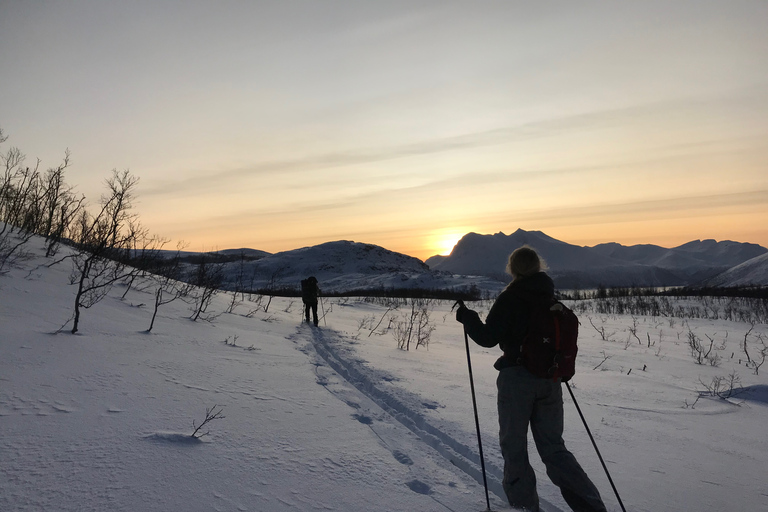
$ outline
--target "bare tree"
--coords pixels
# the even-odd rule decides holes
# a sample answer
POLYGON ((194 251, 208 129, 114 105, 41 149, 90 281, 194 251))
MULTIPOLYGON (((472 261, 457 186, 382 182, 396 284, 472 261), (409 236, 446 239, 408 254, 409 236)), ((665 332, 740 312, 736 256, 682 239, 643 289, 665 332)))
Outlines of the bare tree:
POLYGON ((67 151, 63 162, 59 167, 49 169, 44 178, 44 184, 42 200, 42 224, 40 234, 46 237, 46 257, 50 257, 56 254, 62 240, 66 236, 74 220, 79 214, 85 202, 85 196, 75 194, 74 188, 66 184, 64 180, 64 171, 69 165, 69 151, 67 151))
POLYGON ((214 296, 219 292, 224 279, 224 264, 218 261, 208 261, 212 258, 207 254, 203 254, 200 259, 188 281, 197 288, 193 296, 194 305, 191 319, 194 321, 198 320, 202 314, 206 312, 214 296))
POLYGON ((159 308, 163 305, 168 304, 178 299, 183 299, 189 295, 194 285, 182 281, 183 273, 181 267, 181 251, 184 246, 184 242, 179 242, 176 253, 172 257, 161 259, 158 265, 154 270, 153 274, 157 284, 157 288, 155 295, 154 309, 150 324, 147 333, 152 331, 159 308))
POLYGON ((745 333, 743 345, 743 349, 747 358, 748 363, 752 363, 752 360, 748 351, 748 338, 754 329, 755 325, 755 321, 751 321, 750 324, 750 329, 745 333))
POLYGON ((113 169, 113 174, 106 182, 108 193, 101 198, 99 211, 94 215, 84 209, 80 214, 76 230, 75 245, 78 251, 72 259, 73 267, 69 283, 77 286, 75 297, 72 333, 78 333, 81 310, 92 307, 107 295, 114 283, 129 275, 134 269, 127 269, 126 262, 130 255, 130 250, 135 244, 135 239, 142 231, 137 225, 136 216, 131 213, 134 189, 139 179, 128 171, 118 172, 113 169))
POLYGON ((267 312, 272 300, 274 297, 278 287, 278 284, 282 279, 285 272, 285 267, 280 267, 273 272, 270 277, 267 287, 267 291, 268 299, 266 304, 264 307, 265 314, 267 312))
POLYGON ((238 264, 238 268, 233 282, 232 283, 232 297, 226 311, 228 313, 233 313, 236 307, 243 303, 245 299, 245 295, 244 291, 245 285, 245 253, 241 252, 238 264))
MULTIPOLYGON (((2 167, 0 171, 0 274, 5 267, 26 256, 23 247, 35 235, 46 237, 46 257, 54 255, 62 238, 66 236, 68 231, 84 202, 84 197, 77 197, 64 180, 64 171, 69 165, 70 154, 68 149, 61 164, 57 167, 48 169, 44 175, 39 172, 40 160, 31 168, 24 165, 26 157, 18 148, 12 147, 0 156, 2 167)), ((6 142, 6 137, 0 129, 0 143, 6 142)))
POLYGON ((763 346, 759 352, 761 359, 759 363, 756 357, 753 361, 754 374, 758 376, 760 367, 764 364, 765 361, 768 356, 768 347, 762 334, 758 334, 758 339, 763 346))
POLYGON ((133 236, 129 238, 132 246, 127 252, 126 261, 131 267, 126 269, 128 273, 124 279, 126 285, 126 289, 121 297, 123 301, 138 278, 148 276, 159 272, 163 265, 162 249, 170 240, 166 238, 157 236, 150 236, 149 232, 138 224, 132 224, 130 228, 133 230, 133 236))
MULTIPOLYGON (((39 174, 36 168, 32 169, 23 166, 26 157, 18 148, 12 147, 4 154, 0 154, 0 159, 4 168, 3 173, 0 177, 0 275, 6 267, 12 265, 19 259, 24 257, 23 248, 34 234, 34 229, 24 229, 29 225, 34 226, 34 213, 37 207, 35 198, 39 185, 39 174)), ((0 144, 8 138, 0 131, 0 144)))

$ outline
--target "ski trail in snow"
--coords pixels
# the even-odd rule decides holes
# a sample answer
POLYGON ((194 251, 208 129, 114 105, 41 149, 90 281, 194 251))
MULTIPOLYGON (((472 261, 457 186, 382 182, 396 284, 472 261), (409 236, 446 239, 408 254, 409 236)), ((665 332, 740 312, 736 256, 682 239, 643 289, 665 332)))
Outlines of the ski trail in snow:
MULTIPOLYGON (((376 405, 391 418, 403 426, 456 467, 483 486, 483 478, 477 446, 472 447, 458 440, 443 429, 430 423, 421 412, 426 406, 423 399, 416 394, 409 391, 400 389, 394 392, 376 384, 384 379, 376 370, 363 366, 360 362, 345 358, 334 346, 334 342, 341 341, 338 334, 328 329, 311 329, 311 335, 305 336, 300 328, 297 337, 308 338, 315 351, 332 370, 376 405)), ((387 436, 383 427, 371 428, 398 461, 405 465, 413 464, 407 453, 407 447, 401 445, 404 441, 397 439, 397 435, 387 436)), ((506 497, 502 487, 503 469, 486 460, 486 472, 489 491, 506 504, 506 497)), ((542 512, 564 512, 559 507, 542 499, 540 504, 542 512)), ((429 492, 422 481, 414 480, 407 485, 415 492, 429 492)), ((367 411, 354 415, 358 421, 372 426, 373 420, 368 415, 367 411)), ((328 377, 318 369, 318 383, 326 386, 328 377)), ((338 396, 352 407, 359 408, 361 404, 342 396, 338 396)), ((476 433, 467 433, 464 437, 469 440, 476 439, 476 433)))

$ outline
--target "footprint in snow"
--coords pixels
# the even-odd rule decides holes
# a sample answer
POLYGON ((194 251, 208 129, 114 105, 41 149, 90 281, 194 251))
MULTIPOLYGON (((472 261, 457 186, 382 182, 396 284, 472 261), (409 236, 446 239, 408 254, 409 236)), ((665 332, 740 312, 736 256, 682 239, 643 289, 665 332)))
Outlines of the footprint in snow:
POLYGON ((417 480, 413 480, 405 484, 414 492, 421 494, 427 495, 431 494, 431 487, 423 482, 417 480))
POLYGON ((370 425, 373 423, 373 419, 371 417, 361 414, 353 414, 355 415, 351 415, 358 421, 363 424, 370 425))
POLYGON ((406 454, 398 450, 394 450, 392 453, 395 459, 402 464, 407 465, 413 465, 413 462, 411 458, 406 454))

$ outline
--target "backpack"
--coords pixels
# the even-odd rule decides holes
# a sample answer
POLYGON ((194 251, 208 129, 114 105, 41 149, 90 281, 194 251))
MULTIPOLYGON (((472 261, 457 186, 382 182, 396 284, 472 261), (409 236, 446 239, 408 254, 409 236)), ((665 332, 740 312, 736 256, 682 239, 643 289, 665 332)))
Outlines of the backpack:
POLYGON ((579 320, 573 311, 557 300, 542 304, 531 304, 531 308, 527 333, 521 345, 521 363, 529 372, 538 377, 544 378, 559 379, 566 382, 575 374, 575 359, 578 351, 577 344, 579 320))
POLYGON ((312 277, 301 280, 302 300, 305 302, 311 302, 317 300, 317 295, 318 289, 316 284, 317 282, 316 278, 312 277))

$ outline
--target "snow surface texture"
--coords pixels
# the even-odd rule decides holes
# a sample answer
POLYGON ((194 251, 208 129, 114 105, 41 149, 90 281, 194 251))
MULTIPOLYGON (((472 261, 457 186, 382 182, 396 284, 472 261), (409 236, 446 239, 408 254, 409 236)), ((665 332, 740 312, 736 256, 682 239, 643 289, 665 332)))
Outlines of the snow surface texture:
MULTIPOLYGON (((79 334, 55 333, 71 316, 74 293, 66 264, 46 269, 40 256, 0 278, 0 510, 251 511, 473 511, 485 509, 462 332, 445 303, 434 303, 430 318, 435 327, 428 350, 399 351, 386 319, 406 312, 344 298, 322 301, 320 329, 301 323, 300 301, 274 298, 267 312, 247 303, 224 315, 230 297, 218 295, 209 311, 220 315, 210 321, 191 322, 189 306, 179 301, 161 307, 153 332, 147 334, 154 289, 148 280, 143 290, 116 289, 95 307, 83 311, 79 334), (214 404, 222 408, 225 417, 208 423, 206 436, 196 440, 189 436, 214 404)), ((738 361, 745 356, 739 344, 751 326, 732 322, 635 317, 641 344, 630 338, 631 316, 590 315, 589 320, 609 334, 606 342, 582 315, 581 349, 572 385, 628 511, 760 511, 768 509, 768 486, 765 482, 768 369, 757 375, 738 361), (715 337, 723 359, 718 367, 694 364, 685 339, 689 327, 702 338, 715 337), (737 371, 745 391, 730 400, 699 396, 702 383, 737 371)), ((472 362, 493 509, 507 509, 500 490, 501 466, 495 408, 495 350, 472 346, 472 362)), ((566 442, 599 487, 611 511, 620 509, 573 405, 566 399, 566 442)), ((530 447, 545 511, 568 510, 530 447)), ((757 336, 768 336, 767 325, 756 325, 747 338, 754 356, 757 336)), ((473 305, 484 314, 489 303, 473 305)))

